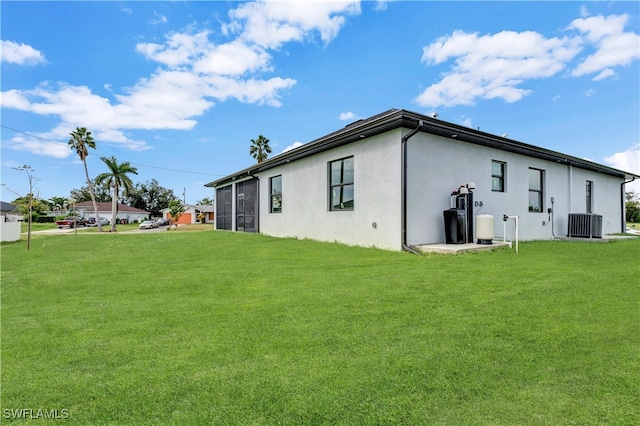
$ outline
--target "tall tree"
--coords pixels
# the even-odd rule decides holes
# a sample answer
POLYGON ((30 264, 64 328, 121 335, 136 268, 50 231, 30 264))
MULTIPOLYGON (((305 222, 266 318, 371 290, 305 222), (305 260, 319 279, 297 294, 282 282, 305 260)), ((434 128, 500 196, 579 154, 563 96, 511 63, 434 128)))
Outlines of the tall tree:
MULTIPOLYGON (((116 232, 116 226, 118 209, 119 191, 120 187, 124 189, 124 194, 127 194, 133 188, 133 183, 127 174, 137 174, 137 168, 131 166, 129 162, 118 163, 115 157, 111 156, 110 158, 105 157, 101 157, 101 160, 107 165, 109 172, 98 175, 95 179, 96 183, 99 184, 105 183, 112 188, 112 211, 111 230, 116 232)), ((99 222, 99 218, 97 216, 95 221, 99 222)))
POLYGON ((138 182, 133 189, 129 191, 125 198, 127 204, 132 207, 150 212, 151 217, 158 217, 162 216, 161 210, 169 207, 169 202, 177 198, 172 190, 162 187, 156 179, 142 183, 138 182))
POLYGON ((32 216, 39 216, 45 212, 49 208, 48 204, 44 201, 39 199, 33 194, 28 194, 28 195, 16 198, 10 202, 17 207, 19 212, 25 216, 28 216, 30 210, 32 212, 32 216))
POLYGON ((626 221, 634 223, 640 223, 640 195, 634 191, 630 191, 625 194, 625 198, 626 202, 625 204, 626 210, 626 221))
POLYGON ((256 159, 259 164, 266 160, 268 156, 271 152, 271 148, 269 145, 269 139, 265 138, 263 135, 259 135, 257 139, 251 139, 250 141, 251 143, 249 152, 252 157, 256 159))
MULTIPOLYGON (((88 156, 88 148, 96 149, 96 145, 90 131, 89 131, 84 127, 77 127, 75 131, 70 132, 71 137, 68 142, 68 145, 76 152, 83 163, 87 182, 89 189, 94 209, 95 217, 98 218, 98 210, 93 188, 92 182, 89 176, 86 159, 88 156)), ((99 220, 97 220, 98 231, 102 232, 102 227, 99 220)))
POLYGON ((68 203, 68 199, 65 197, 54 196, 49 199, 48 202, 51 209, 51 210, 58 211, 62 210, 68 203))
POLYGON ((205 197, 200 200, 198 200, 196 201, 196 205, 213 205, 214 203, 213 199, 208 197, 205 197))
MULTIPOLYGON (((109 202, 111 199, 111 189, 105 184, 96 184, 95 179, 92 181, 94 195, 97 202, 109 202)), ((70 192, 69 198, 75 200, 76 203, 91 201, 91 193, 87 184, 78 189, 72 189, 70 192)))

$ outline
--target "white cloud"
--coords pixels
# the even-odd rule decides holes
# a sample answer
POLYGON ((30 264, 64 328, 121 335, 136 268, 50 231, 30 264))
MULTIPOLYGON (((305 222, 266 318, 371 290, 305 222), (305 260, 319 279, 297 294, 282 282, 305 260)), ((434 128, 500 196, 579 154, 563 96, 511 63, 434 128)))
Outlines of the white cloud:
POLYGON ((188 130, 193 128, 196 123, 194 118, 201 115, 214 104, 203 96, 207 88, 207 83, 191 72, 183 71, 160 71, 146 79, 142 79, 133 87, 127 90, 127 94, 115 96, 119 102, 112 110, 113 115, 109 121, 116 124, 115 128, 142 129, 171 129, 188 130))
POLYGON ((167 17, 156 12, 154 12, 154 17, 150 19, 149 23, 152 25, 154 25, 163 24, 168 22, 168 19, 166 18, 167 17))
POLYGON ((248 43, 277 50, 282 44, 292 41, 301 41, 315 32, 319 33, 322 41, 327 44, 335 38, 342 27, 346 22, 346 16, 360 14, 360 1, 307 1, 285 2, 275 1, 277 2, 255 2, 245 3, 228 13, 233 21, 224 27, 224 31, 240 32, 240 37, 248 43))
POLYGON ((47 62, 44 55, 39 51, 30 46, 23 43, 19 44, 15 42, 3 40, 0 43, 0 57, 2 62, 12 63, 20 65, 35 65, 47 62))
MULTIPOLYGON (((616 169, 635 174, 640 176, 640 143, 631 147, 624 152, 616 153, 610 156, 604 158, 604 163, 616 169)), ((634 190, 640 194, 640 180, 636 180, 631 184, 627 184, 627 190, 634 190)))
POLYGON ((461 105, 472 105, 479 99, 487 99, 500 98, 507 102, 515 102, 529 94, 530 90, 519 87, 526 80, 549 77, 556 74, 565 67, 565 63, 579 53, 579 45, 569 38, 547 38, 536 32, 520 32, 504 31, 496 34, 480 36, 476 33, 468 33, 456 30, 453 35, 442 37, 423 49, 422 62, 432 66, 453 59, 454 63, 450 72, 446 73, 441 80, 425 89, 416 101, 419 105, 431 107, 461 105))
MULTIPOLYGON (((640 35, 630 32, 623 32, 628 19, 627 15, 612 15, 607 17, 599 16, 573 20, 568 29, 576 29, 583 35, 585 42, 594 45, 596 49, 595 53, 590 55, 574 69, 572 75, 577 76, 609 70, 613 67, 629 65, 633 61, 640 59, 640 35)), ((613 75, 610 72, 607 76, 613 75)))
POLYGON ((592 81, 599 81, 616 75, 615 71, 609 68, 602 70, 597 76, 592 79, 592 81))
POLYGON ((205 93, 222 101, 230 98, 234 98, 242 102, 251 103, 265 104, 276 107, 282 106, 279 100, 279 91, 289 88, 296 84, 295 80, 289 78, 285 79, 279 77, 275 77, 268 80, 251 79, 245 80, 238 79, 220 76, 212 76, 207 79, 209 84, 205 93))
POLYGON ((388 3, 393 0, 376 0, 373 9, 376 11, 382 11, 387 10, 388 6, 388 3))
POLYGON ((48 142, 49 138, 49 134, 40 134, 26 135, 20 134, 8 140, 3 140, 3 147, 21 151, 27 151, 39 155, 57 158, 65 158, 73 153, 69 147, 64 143, 48 142))
POLYGON ((194 71, 207 74, 230 75, 241 75, 248 72, 263 71, 269 70, 270 55, 260 47, 254 46, 249 46, 238 40, 233 41, 233 42, 211 47, 194 65, 194 71))
POLYGON ((345 121, 351 121, 357 119, 357 115, 355 113, 348 111, 350 112, 344 112, 340 113, 339 118, 340 120, 345 121))
MULTIPOLYGON (((482 99, 500 99, 510 103, 518 101, 533 91, 522 86, 530 80, 553 77, 570 65, 582 51, 595 48, 595 52, 583 59, 572 71, 573 77, 598 72, 592 81, 599 81, 616 75, 614 67, 627 65, 640 58, 640 35, 623 30, 629 18, 625 15, 612 15, 575 19, 566 29, 579 34, 560 38, 548 38, 538 33, 529 31, 521 32, 505 31, 495 34, 479 35, 458 30, 449 35, 441 37, 423 48, 422 62, 430 66, 435 66, 452 60, 449 71, 445 72, 440 80, 425 89, 415 100, 420 105, 426 107, 472 105, 482 99)), ((589 12, 583 7, 580 12, 585 16, 589 12)))
POLYGON ((471 128, 473 127, 473 122, 471 118, 472 117, 465 117, 462 122, 461 124, 464 126, 471 128))
MULTIPOLYGON (((95 94, 89 87, 60 83, 51 85, 43 84, 31 90, 7 90, 0 99, 2 106, 43 115, 58 116, 60 121, 47 137, 59 140, 67 137, 61 130, 75 128, 75 123, 82 123, 104 142, 118 145, 128 150, 141 150, 150 148, 145 142, 129 138, 123 131, 139 129, 151 130, 168 129, 188 130, 194 127, 197 119, 216 103, 232 98, 241 102, 261 104, 277 107, 281 106, 281 93, 297 83, 295 79, 277 76, 264 79, 263 74, 272 71, 270 49, 275 49, 289 41, 302 41, 316 33, 326 45, 336 36, 346 21, 346 16, 360 13, 360 2, 311 2, 242 3, 229 13, 230 23, 222 25, 223 33, 233 39, 225 43, 215 44, 210 41, 211 29, 196 30, 192 24, 183 31, 167 33, 163 43, 138 43, 135 50, 147 59, 158 63, 160 67, 148 77, 141 78, 130 87, 117 91, 111 86, 104 86, 114 98, 108 98, 95 94)), ((14 138, 13 148, 33 150, 45 154, 46 148, 14 138)), ((152 24, 167 22, 166 17, 156 13, 152 24)), ((64 151, 50 151, 49 155, 58 156, 64 151)))
POLYGON ((291 150, 301 146, 304 145, 302 142, 294 142, 294 143, 286 147, 281 153, 284 153, 291 150))
POLYGON ((136 51, 142 54, 148 59, 165 65, 171 68, 189 65, 212 49, 213 45, 208 40, 210 30, 204 30, 194 34, 171 32, 165 36, 166 41, 164 44, 148 43, 140 43, 136 45, 136 51))
POLYGON ((585 93, 584 93, 586 97, 590 97, 594 95, 596 92, 596 90, 592 89, 587 90, 585 93))

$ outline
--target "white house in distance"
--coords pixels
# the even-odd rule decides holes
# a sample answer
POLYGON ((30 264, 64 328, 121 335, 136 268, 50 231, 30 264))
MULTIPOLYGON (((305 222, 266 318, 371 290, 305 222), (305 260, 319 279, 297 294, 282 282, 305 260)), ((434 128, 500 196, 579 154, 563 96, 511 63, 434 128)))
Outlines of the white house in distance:
POLYGON ((577 214, 597 216, 601 234, 625 232, 624 185, 639 176, 585 160, 405 110, 393 109, 363 120, 357 121, 337 131, 204 186, 216 188, 216 229, 262 233, 273 236, 304 238, 402 251, 416 245, 446 242, 445 212, 458 203, 458 198, 451 193, 471 182, 473 199, 464 206, 470 218, 481 214, 491 215, 497 240, 502 237, 504 216, 518 217, 520 240, 548 239, 568 235, 570 223, 577 214))
MULTIPOLYGON (((141 222, 149 218, 149 212, 145 211, 119 203, 117 215, 118 220, 124 220, 128 223, 141 222)), ((86 219, 95 216, 93 203, 90 201, 75 203, 75 208, 80 216, 86 219)), ((98 214, 99 217, 103 217, 112 222, 112 202, 97 202, 98 214)))
POLYGON ((0 241, 5 242, 10 242, 17 241, 20 239, 22 215, 18 214, 18 207, 12 204, 0 201, 0 241))
MULTIPOLYGON (((199 217, 202 213, 203 217, 204 223, 214 223, 214 211, 215 209, 213 205, 196 205, 184 204, 185 210, 180 216, 177 223, 180 224, 191 224, 200 223, 199 217)), ((170 211, 169 207, 161 210, 163 218, 170 219, 171 221, 170 211)))

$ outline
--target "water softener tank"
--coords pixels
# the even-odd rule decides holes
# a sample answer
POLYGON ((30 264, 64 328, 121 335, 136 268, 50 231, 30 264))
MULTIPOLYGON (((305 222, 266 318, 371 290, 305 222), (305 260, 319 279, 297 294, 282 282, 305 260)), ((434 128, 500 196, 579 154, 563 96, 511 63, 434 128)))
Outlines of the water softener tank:
POLYGON ((476 234, 478 239, 477 243, 484 245, 491 245, 494 237, 494 216, 486 214, 476 215, 476 234))

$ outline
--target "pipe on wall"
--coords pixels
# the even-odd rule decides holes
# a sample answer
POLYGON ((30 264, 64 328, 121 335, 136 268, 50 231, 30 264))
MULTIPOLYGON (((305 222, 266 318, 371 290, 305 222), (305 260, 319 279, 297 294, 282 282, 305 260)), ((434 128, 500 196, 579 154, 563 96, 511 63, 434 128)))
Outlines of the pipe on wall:
POLYGON ((571 213, 572 211, 572 203, 573 183, 573 169, 571 164, 569 164, 569 195, 568 212, 571 213))
POLYGON ((401 159, 402 167, 401 190, 401 206, 402 210, 401 215, 402 241, 402 249, 418 255, 419 253, 407 245, 407 231, 406 227, 407 221, 407 144, 408 140, 420 131, 424 123, 423 120, 418 120, 418 126, 401 138, 401 159))

